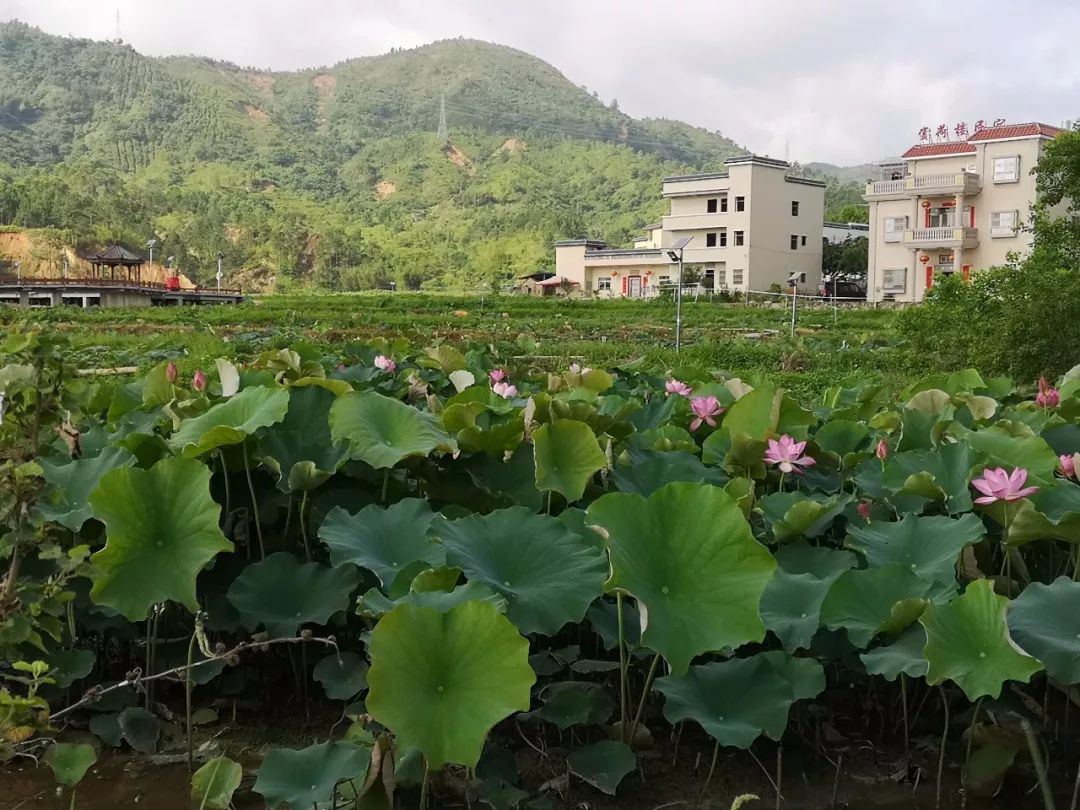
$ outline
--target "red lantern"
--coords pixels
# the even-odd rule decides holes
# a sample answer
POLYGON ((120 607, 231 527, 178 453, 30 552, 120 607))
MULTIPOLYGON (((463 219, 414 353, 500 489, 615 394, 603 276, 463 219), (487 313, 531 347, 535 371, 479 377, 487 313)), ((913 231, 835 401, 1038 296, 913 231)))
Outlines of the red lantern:
POLYGON ((611 276, 613 278, 617 277, 619 275, 617 271, 612 271, 611 276))
POLYGON ((932 204, 930 200, 926 199, 924 199, 921 204, 921 205, 924 209, 928 209, 930 208, 932 204))
POLYGON ((924 254, 919 257, 920 262, 925 264, 930 262, 930 257, 924 254))

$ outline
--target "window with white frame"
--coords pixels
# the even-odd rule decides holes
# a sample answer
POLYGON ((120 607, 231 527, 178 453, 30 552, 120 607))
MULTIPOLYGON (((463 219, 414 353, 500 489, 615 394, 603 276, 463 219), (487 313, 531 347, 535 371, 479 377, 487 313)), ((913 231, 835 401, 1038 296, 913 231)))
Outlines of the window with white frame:
POLYGON ((740 285, 744 283, 744 269, 732 269, 732 285, 740 285))
POLYGON ((889 243, 901 242, 903 239, 903 233, 908 227, 908 216, 895 216, 893 217, 886 217, 883 222, 884 228, 884 242, 889 243))
POLYGON ((610 277, 602 277, 597 279, 597 291, 610 291, 612 286, 612 281, 610 277))
POLYGON ((1019 155, 1010 155, 1012 156, 997 157, 993 159, 992 170, 993 168, 993 183, 999 183, 1018 182, 1020 178, 1020 160, 1019 155))
POLYGON ((991 213, 990 221, 992 238, 1013 237, 1017 234, 1018 213, 1015 209, 1010 211, 996 211, 991 213))
POLYGON ((726 276, 726 267, 717 267, 715 273, 715 288, 725 287, 727 283, 726 276))
POLYGON ((671 284, 671 275, 659 275, 659 285, 663 286, 671 284))
POLYGON ((882 288, 883 292, 893 294, 906 292, 907 271, 906 268, 892 268, 883 270, 883 279, 882 288))

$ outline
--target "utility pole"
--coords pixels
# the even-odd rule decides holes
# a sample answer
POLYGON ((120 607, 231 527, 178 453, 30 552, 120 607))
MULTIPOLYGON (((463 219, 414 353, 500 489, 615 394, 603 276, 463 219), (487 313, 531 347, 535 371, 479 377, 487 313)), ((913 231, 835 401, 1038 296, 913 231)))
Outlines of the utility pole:
POLYGON ((448 129, 445 102, 445 94, 443 93, 440 98, 440 115, 437 135, 437 139, 442 143, 448 142, 448 129))
POLYGON ((693 237, 685 237, 678 240, 667 252, 670 259, 678 262, 678 276, 677 287, 675 295, 676 307, 675 350, 678 354, 681 348, 682 304, 683 269, 683 256, 686 245, 691 241, 693 237))
POLYGON ((222 264, 224 255, 223 252, 219 252, 217 258, 217 272, 216 274, 217 288, 220 292, 221 286, 221 282, 223 277, 222 264))

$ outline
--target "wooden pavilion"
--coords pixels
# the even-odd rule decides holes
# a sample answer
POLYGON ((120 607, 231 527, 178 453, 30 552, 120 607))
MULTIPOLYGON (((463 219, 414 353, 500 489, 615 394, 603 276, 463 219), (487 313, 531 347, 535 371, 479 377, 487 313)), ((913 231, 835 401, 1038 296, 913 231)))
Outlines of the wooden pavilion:
POLYGON ((86 257, 91 266, 91 278, 105 278, 105 270, 108 269, 108 278, 117 279, 117 271, 119 267, 121 280, 126 276, 127 281, 141 282, 141 269, 145 262, 144 258, 127 250, 120 246, 114 244, 106 249, 86 257))

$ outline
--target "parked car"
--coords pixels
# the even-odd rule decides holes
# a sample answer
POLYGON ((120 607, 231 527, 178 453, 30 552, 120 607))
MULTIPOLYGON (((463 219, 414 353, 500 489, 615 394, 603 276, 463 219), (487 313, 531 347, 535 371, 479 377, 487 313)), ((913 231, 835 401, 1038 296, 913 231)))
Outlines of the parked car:
POLYGON ((851 298, 865 299, 867 292, 866 287, 864 282, 856 280, 841 280, 823 282, 819 290, 819 294, 824 297, 851 298))

